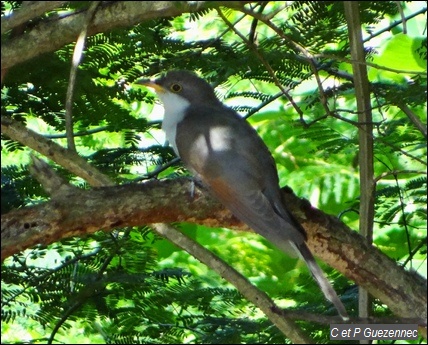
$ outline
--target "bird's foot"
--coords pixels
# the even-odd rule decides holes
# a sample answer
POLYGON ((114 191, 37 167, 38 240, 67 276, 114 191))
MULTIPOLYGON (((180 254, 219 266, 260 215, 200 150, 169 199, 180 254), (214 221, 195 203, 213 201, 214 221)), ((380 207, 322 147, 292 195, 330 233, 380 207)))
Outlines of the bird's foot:
POLYGON ((203 183, 200 177, 199 176, 195 176, 190 178, 191 183, 190 186, 190 192, 191 198, 194 198, 195 196, 195 191, 196 187, 200 189, 206 190, 206 188, 203 183))

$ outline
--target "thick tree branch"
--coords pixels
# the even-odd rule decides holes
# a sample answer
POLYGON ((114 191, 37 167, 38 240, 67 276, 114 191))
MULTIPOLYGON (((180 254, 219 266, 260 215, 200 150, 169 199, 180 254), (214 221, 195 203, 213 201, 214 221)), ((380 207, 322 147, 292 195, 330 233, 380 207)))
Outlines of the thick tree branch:
POLYGON ((10 16, 6 16, 1 18, 1 32, 4 33, 15 28, 24 24, 29 21, 38 17, 61 6, 68 1, 23 1, 21 8, 13 12, 10 16))
POLYGON ((100 186, 113 185, 113 183, 107 176, 100 174, 98 170, 92 166, 75 152, 66 149, 37 133, 27 128, 21 123, 6 116, 1 116, 1 128, 2 134, 6 135, 13 140, 17 141, 49 158, 70 171, 86 180, 91 186, 100 186))
MULTIPOLYGON (((201 1, 116 1, 114 2, 107 2, 99 8, 88 28, 88 36, 103 32, 107 32, 112 29, 117 28, 130 27, 144 21, 160 18, 177 16, 183 13, 189 13, 215 6, 235 7, 242 2, 228 1, 209 2, 201 1)), ((52 52, 66 45, 75 41, 85 24, 86 20, 86 10, 63 17, 48 21, 41 22, 33 28, 19 36, 13 38, 6 42, 2 42, 1 57, 2 69, 6 69, 47 52, 52 52)))
MULTIPOLYGON (((72 188, 59 195, 54 195, 51 201, 29 208, 12 211, 2 217, 2 257, 6 257, 23 249, 42 243, 47 244, 69 236, 82 236, 100 230, 109 231, 117 227, 134 226, 162 222, 191 222, 215 227, 220 226, 243 230, 248 229, 219 204, 197 188, 192 197, 191 192, 192 184, 187 178, 161 181, 156 180, 145 183, 95 189, 86 191, 72 188)), ((291 193, 285 193, 286 202, 307 231, 309 248, 321 259, 366 289, 374 296, 390 307, 397 316, 426 318, 426 281, 416 274, 408 272, 371 245, 361 236, 347 227, 336 218, 325 214, 299 199, 291 193)))
MULTIPOLYGON (((261 309, 272 322, 294 343, 300 343, 304 344, 312 342, 293 321, 287 319, 275 311, 277 307, 271 299, 263 292, 250 283, 247 279, 225 262, 203 247, 170 225, 163 223, 151 224, 155 231, 186 251, 210 267, 235 286, 248 300, 261 309)), ((75 194, 79 195, 79 190, 60 177, 45 163, 37 158, 33 157, 33 164, 31 167, 31 172, 39 181, 54 200, 61 200, 75 194)), ((79 303, 68 310, 52 332, 49 342, 50 344, 56 332, 80 303, 79 303)), ((192 193, 192 198, 196 195, 192 193)))

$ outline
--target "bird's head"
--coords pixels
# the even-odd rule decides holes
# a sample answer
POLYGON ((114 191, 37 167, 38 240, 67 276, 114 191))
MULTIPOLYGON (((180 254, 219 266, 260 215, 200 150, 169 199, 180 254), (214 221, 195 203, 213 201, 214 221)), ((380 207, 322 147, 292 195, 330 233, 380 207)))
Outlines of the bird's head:
POLYGON ((170 71, 161 77, 153 80, 142 79, 136 82, 142 84, 155 90, 162 102, 166 105, 172 101, 177 102, 180 98, 184 98, 189 104, 218 104, 219 102, 211 85, 204 80, 193 73, 188 71, 170 71))

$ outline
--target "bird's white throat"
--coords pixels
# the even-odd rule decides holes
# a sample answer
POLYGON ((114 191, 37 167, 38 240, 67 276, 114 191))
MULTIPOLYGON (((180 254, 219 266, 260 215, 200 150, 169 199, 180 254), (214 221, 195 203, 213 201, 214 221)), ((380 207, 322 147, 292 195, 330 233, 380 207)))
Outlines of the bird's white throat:
POLYGON ((162 124, 162 128, 165 133, 167 139, 173 147, 177 155, 179 155, 176 144, 176 131, 178 123, 182 121, 185 115, 185 111, 190 104, 190 102, 184 98, 175 94, 168 92, 158 92, 158 95, 162 102, 164 107, 164 116, 162 124))

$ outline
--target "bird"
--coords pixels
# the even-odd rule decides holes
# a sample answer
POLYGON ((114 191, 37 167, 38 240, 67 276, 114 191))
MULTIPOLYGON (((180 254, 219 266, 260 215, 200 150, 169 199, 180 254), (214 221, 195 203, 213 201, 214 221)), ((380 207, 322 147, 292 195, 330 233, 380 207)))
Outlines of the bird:
POLYGON ((304 228, 293 216, 285 205, 279 184, 279 180, 275 162, 268 148, 255 129, 235 111, 225 105, 218 99, 212 86, 193 72, 185 70, 172 70, 156 79, 140 78, 137 83, 153 89, 163 104, 164 112, 162 128, 168 141, 185 166, 210 192, 217 199, 240 220, 281 250, 293 256, 297 253, 306 263, 312 275, 327 299, 332 303, 343 320, 349 319, 346 309, 306 244, 306 234, 304 228))

